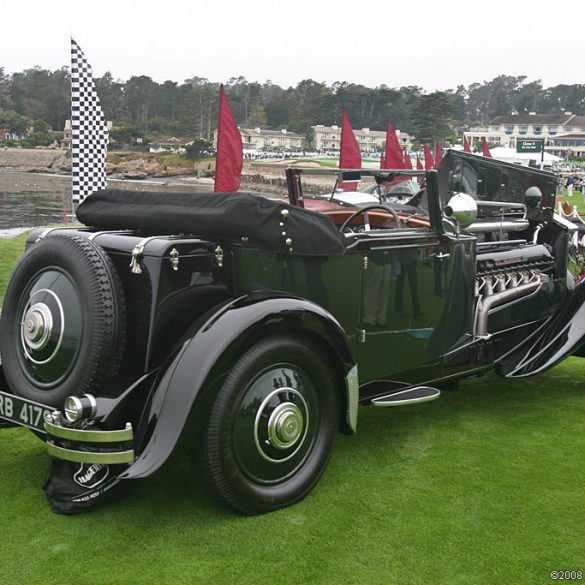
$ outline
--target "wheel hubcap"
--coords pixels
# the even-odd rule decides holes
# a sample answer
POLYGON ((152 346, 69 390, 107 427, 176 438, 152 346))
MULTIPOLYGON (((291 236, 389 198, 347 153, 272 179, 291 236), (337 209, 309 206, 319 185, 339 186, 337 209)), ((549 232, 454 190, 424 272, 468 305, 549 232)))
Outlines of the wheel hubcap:
POLYGON ((269 393, 262 402, 256 414, 254 428, 254 441, 258 453, 266 461, 273 463, 281 463, 290 459, 297 453, 302 446, 307 433, 309 422, 309 412, 305 400, 299 391, 291 387, 282 387, 269 393))
POLYGON ((59 350, 62 342, 62 333, 64 322, 64 310, 60 299, 53 291, 46 289, 40 289, 32 294, 28 305, 25 309, 21 325, 21 341, 25 356, 31 362, 35 364, 44 364, 50 362, 59 350), (54 343, 47 347, 51 339, 54 343), (35 299, 44 299, 36 302, 35 299), (52 308, 47 303, 51 304, 52 308))
POLYGON ((50 267, 34 276, 25 290, 18 311, 20 318, 15 322, 18 356, 23 373, 35 387, 48 389, 58 384, 67 374, 73 366, 79 350, 83 327, 82 307, 78 290, 70 276, 63 271, 50 267))
POLYGON ((231 439, 235 458, 242 472, 256 483, 268 484, 281 482, 293 475, 304 463, 310 455, 314 447, 319 428, 316 422, 320 417, 318 394, 315 385, 302 367, 284 362, 266 367, 247 382, 242 389, 238 402, 234 405, 235 415, 231 424, 231 439))
POLYGON ((268 437, 270 442, 275 448, 283 450, 292 447, 298 440, 301 437, 304 426, 304 422, 303 415, 299 407, 292 403, 282 403, 273 410, 268 423, 268 437))
POLYGON ((23 338, 27 346, 32 349, 41 349, 46 345, 50 338, 53 326, 53 321, 50 309, 43 303, 36 303, 25 314, 23 325, 23 338))

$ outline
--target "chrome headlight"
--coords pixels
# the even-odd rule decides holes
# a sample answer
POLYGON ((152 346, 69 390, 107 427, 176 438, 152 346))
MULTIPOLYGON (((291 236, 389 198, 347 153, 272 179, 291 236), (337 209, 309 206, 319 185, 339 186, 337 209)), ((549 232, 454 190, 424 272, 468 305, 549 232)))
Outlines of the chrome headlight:
POLYGON ((463 193, 457 193, 450 198, 447 205, 444 209, 444 213, 447 218, 455 220, 462 229, 469 227, 477 219, 478 209, 476 201, 470 195, 463 193))
POLYGON ((80 397, 74 396, 67 397, 64 404, 64 411, 66 419, 70 422, 76 422, 85 419, 91 418, 96 415, 97 405, 94 395, 86 394, 80 397))

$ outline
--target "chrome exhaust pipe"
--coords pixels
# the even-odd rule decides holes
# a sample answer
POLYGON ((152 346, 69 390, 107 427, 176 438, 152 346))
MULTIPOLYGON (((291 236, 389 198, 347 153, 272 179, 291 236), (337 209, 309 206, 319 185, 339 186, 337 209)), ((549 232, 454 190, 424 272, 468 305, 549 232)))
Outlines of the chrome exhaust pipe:
POLYGON ((489 311, 498 306, 515 299, 526 296, 537 289, 541 286, 541 276, 537 274, 534 280, 528 283, 483 297, 478 302, 475 337, 486 337, 488 334, 487 327, 489 311))
POLYGON ((466 232, 477 233, 491 232, 498 231, 502 232, 515 231, 519 231, 526 230, 529 226, 528 220, 520 219, 518 220, 490 221, 488 222, 474 222, 466 228, 466 232))

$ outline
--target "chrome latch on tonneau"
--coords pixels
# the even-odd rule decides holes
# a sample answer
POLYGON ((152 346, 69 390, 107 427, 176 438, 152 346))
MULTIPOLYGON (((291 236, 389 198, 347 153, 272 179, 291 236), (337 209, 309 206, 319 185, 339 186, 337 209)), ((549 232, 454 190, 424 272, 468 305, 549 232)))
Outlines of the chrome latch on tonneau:
POLYGON ((170 251, 170 255, 171 263, 173 271, 178 271, 179 267, 179 251, 175 248, 174 248, 170 251))
MULTIPOLYGON (((148 237, 142 240, 136 245, 132 251, 132 255, 130 264, 131 272, 134 274, 142 274, 143 270, 142 269, 141 261, 145 251, 146 245, 151 241, 158 239, 175 239, 181 237, 176 235, 168 236, 164 236, 159 235, 148 237)), ((178 263, 178 257, 177 260, 178 263)))

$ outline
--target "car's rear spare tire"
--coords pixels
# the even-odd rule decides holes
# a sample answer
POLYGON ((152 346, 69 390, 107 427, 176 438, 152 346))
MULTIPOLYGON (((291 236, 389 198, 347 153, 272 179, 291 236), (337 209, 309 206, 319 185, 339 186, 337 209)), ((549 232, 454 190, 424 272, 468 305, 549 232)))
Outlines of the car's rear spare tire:
POLYGON ((0 323, 0 349, 4 373, 9 386, 16 395, 50 405, 60 407, 67 396, 88 393, 102 395, 110 393, 109 380, 118 373, 123 352, 126 331, 124 295, 116 270, 106 253, 90 241, 79 236, 56 235, 48 237, 33 246, 17 265, 6 292, 0 323))

